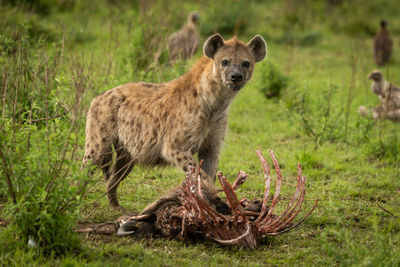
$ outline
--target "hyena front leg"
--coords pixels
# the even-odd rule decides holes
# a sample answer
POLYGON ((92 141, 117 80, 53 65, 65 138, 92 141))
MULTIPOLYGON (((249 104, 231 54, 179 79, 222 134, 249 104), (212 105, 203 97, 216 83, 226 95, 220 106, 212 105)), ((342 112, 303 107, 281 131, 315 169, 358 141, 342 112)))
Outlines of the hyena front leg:
MULTIPOLYGON (((184 149, 174 148, 168 147, 164 152, 165 157, 170 161, 176 166, 181 169, 186 173, 189 169, 191 167, 196 167, 197 165, 196 161, 194 159, 192 154, 184 149)), ((203 179, 207 179, 211 182, 213 182, 211 177, 202 169, 200 169, 200 175, 203 179)))
POLYGON ((219 157, 220 150, 223 142, 226 130, 227 123, 226 119, 222 119, 218 124, 218 127, 216 127, 211 131, 206 139, 200 147, 198 155, 199 160, 203 160, 202 168, 209 176, 213 178, 213 182, 215 182, 218 165, 219 157))
POLYGON ((199 160, 203 160, 203 163, 201 167, 207 174, 209 176, 212 178, 215 184, 216 174, 218 166, 219 148, 217 149, 214 147, 209 146, 207 147, 203 146, 200 150, 198 155, 199 159, 199 160))

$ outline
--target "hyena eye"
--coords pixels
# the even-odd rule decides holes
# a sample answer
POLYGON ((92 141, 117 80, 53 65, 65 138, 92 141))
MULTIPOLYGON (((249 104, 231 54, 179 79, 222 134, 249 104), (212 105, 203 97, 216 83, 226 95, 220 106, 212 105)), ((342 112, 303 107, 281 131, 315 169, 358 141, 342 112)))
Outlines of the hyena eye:
POLYGON ((224 60, 223 59, 221 63, 222 65, 223 66, 228 66, 229 64, 229 60, 225 59, 224 60))
POLYGON ((244 61, 243 63, 242 61, 242 65, 244 68, 248 68, 250 66, 250 62, 248 61, 244 61))

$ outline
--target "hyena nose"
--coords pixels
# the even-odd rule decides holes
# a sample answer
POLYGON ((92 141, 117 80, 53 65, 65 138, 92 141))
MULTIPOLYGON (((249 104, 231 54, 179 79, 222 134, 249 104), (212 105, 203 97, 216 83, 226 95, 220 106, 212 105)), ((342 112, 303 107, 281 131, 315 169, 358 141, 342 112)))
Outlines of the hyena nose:
POLYGON ((234 82, 240 82, 244 79, 243 78, 242 74, 238 73, 233 73, 231 76, 231 81, 234 82))

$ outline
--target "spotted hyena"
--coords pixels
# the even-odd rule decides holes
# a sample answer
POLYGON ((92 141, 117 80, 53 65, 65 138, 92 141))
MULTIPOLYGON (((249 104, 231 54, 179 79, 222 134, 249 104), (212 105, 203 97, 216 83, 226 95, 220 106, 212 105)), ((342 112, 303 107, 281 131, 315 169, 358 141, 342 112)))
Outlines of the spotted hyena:
POLYGON ((196 12, 191 12, 188 16, 187 24, 182 27, 179 31, 174 33, 169 37, 168 44, 170 60, 173 61, 179 58, 186 60, 192 57, 196 51, 200 40, 200 38, 197 27, 199 16, 196 12))
POLYGON ((201 175, 206 182, 214 183, 220 149, 226 132, 228 111, 229 106, 236 95, 251 78, 255 63, 264 59, 267 51, 266 43, 261 36, 257 35, 247 44, 235 38, 225 41, 220 34, 215 34, 206 41, 203 48, 204 56, 198 60, 190 71, 175 80, 160 84, 142 82, 130 83, 122 85, 107 91, 96 97, 92 102, 87 116, 86 133, 86 149, 83 163, 91 162, 101 168, 105 176, 107 196, 111 207, 119 207, 116 192, 118 185, 131 171, 135 164, 148 165, 152 166, 164 163, 172 164, 186 172, 190 166, 196 166, 196 162, 193 156, 197 152, 199 159, 205 160, 202 166, 201 175), (113 149, 116 153, 113 158, 113 149))

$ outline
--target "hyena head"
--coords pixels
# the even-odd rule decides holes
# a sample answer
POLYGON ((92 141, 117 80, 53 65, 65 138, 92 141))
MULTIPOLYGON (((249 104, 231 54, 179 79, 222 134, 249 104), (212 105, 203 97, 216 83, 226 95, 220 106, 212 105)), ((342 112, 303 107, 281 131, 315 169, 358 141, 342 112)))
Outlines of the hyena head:
POLYGON ((215 34, 207 39, 203 48, 205 56, 213 60, 213 74, 216 79, 227 88, 237 91, 241 89, 251 78, 254 68, 254 64, 264 59, 267 52, 267 44, 261 36, 257 35, 248 43, 246 44, 242 42, 235 37, 225 42, 220 34, 215 34))
POLYGON ((192 12, 188 15, 188 23, 191 23, 196 24, 198 21, 200 16, 199 15, 197 12, 194 11, 192 12))

